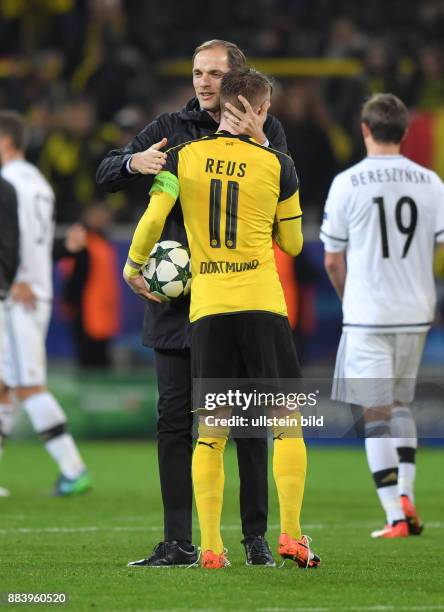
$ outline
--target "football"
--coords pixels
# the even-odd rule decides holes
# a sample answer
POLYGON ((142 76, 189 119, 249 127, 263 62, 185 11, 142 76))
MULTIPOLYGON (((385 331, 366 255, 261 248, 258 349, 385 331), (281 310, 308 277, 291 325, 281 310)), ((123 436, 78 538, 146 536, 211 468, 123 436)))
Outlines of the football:
POLYGON ((191 286, 190 252, 187 246, 185 246, 175 241, 162 241, 157 243, 152 251, 148 260, 142 270, 143 277, 147 286, 148 291, 164 302, 175 300, 189 294, 191 286))

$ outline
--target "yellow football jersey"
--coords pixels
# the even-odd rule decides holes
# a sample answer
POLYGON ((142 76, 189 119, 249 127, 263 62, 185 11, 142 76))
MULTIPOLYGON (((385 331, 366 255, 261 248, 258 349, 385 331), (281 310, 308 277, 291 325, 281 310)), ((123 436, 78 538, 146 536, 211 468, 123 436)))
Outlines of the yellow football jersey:
MULTIPOLYGON (((157 176, 150 193, 152 197, 148 210, 153 206, 150 224, 152 230, 154 217, 163 217, 162 225, 175 200, 180 198, 191 254, 192 280, 190 317, 191 323, 205 316, 248 311, 266 311, 286 316, 287 312, 282 288, 278 277, 272 245, 273 225, 293 222, 301 216, 298 193, 298 181, 293 162, 287 155, 260 145, 248 137, 219 132, 214 135, 180 145, 168 151, 168 159, 163 171, 157 176), (166 193, 170 197, 154 203, 155 195, 166 193)), ((139 263, 144 255, 134 240, 129 258, 139 263)), ((145 251, 148 246, 145 233, 145 251)))

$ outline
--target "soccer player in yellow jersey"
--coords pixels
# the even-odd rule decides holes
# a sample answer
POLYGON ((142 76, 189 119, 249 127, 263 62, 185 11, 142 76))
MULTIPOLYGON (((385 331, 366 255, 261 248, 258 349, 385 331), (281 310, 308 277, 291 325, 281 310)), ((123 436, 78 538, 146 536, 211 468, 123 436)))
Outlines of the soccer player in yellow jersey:
MULTIPOLYGON (((250 138, 233 134, 230 126, 223 117, 216 135, 180 145, 168 151, 167 163, 152 186, 150 203, 135 232, 124 272, 125 278, 135 293, 152 300, 139 273, 160 235, 166 218, 179 196, 191 252, 192 284, 190 315, 192 326, 192 375, 194 379, 223 378, 277 379, 300 377, 299 365, 289 325, 283 292, 277 273, 272 246, 273 236, 284 251, 295 257, 301 250, 303 241, 297 177, 293 161, 286 155, 260 145, 250 138)), ((301 533, 300 516, 306 473, 306 449, 300 430, 288 425, 275 430, 273 470, 279 497, 281 530, 278 551, 284 559, 290 558, 302 567, 317 567, 321 559, 310 550, 308 538, 301 533)), ((210 569, 229 566, 220 533, 224 478, 223 453, 230 428, 206 426, 201 416, 198 439, 193 457, 193 482, 201 533, 202 565, 210 569)), ((221 86, 221 109, 227 101, 239 107, 239 96, 243 96, 256 113, 269 104, 271 89, 269 80, 257 71, 248 68, 223 75, 221 86)))

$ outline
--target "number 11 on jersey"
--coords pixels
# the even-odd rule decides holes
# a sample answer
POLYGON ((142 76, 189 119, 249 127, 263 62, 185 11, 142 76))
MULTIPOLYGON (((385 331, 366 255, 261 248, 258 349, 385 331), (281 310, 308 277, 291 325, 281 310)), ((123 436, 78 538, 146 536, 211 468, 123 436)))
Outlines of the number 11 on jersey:
MULTIPOLYGON (((237 231, 237 219, 239 192, 239 183, 235 181, 228 181, 225 211, 225 246, 230 249, 236 249, 237 231)), ((219 179, 211 179, 210 186, 209 226, 210 246, 213 248, 221 248, 220 230, 221 218, 222 194, 223 181, 219 179)))

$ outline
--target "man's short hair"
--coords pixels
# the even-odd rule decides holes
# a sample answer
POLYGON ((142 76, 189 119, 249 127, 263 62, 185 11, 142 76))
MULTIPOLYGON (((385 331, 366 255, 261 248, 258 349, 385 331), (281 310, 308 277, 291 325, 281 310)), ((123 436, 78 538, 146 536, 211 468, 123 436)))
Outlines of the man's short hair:
POLYGON ((221 80, 220 97, 220 102, 221 108, 224 108, 225 103, 229 102, 237 108, 241 110, 245 110, 238 98, 239 94, 245 97, 252 106, 263 102, 268 93, 272 91, 272 85, 269 79, 265 75, 254 69, 245 67, 239 70, 234 70, 224 75, 221 80))
POLYGON ((408 124, 408 111, 405 105, 399 98, 392 94, 384 93, 374 94, 368 101, 366 101, 362 109, 361 120, 369 129, 374 140, 378 142, 387 143, 400 143, 406 132, 408 124))
POLYGON ((246 66, 246 58, 243 52, 236 44, 226 41, 218 39, 215 39, 204 42, 195 49, 192 59, 193 63, 197 54, 202 51, 217 48, 224 48, 227 52, 229 68, 232 70, 242 68, 246 66))
POLYGON ((27 143, 27 130, 22 116, 14 111, 0 111, 0 136, 9 136, 15 148, 21 150, 25 150, 27 143))

